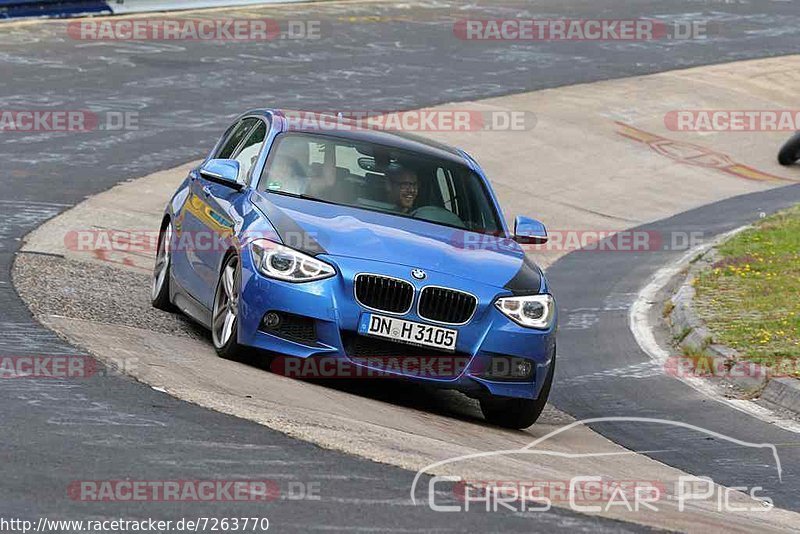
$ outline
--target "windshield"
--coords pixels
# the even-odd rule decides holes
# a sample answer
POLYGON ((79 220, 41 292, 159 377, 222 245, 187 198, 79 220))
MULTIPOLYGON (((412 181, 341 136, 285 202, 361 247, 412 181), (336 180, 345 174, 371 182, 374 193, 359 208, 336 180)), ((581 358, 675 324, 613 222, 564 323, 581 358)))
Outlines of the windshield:
POLYGON ((277 138, 258 185, 258 190, 344 205, 418 219, 471 231, 496 235, 502 232, 498 217, 485 186, 480 177, 463 165, 385 146, 311 134, 287 133, 277 138))

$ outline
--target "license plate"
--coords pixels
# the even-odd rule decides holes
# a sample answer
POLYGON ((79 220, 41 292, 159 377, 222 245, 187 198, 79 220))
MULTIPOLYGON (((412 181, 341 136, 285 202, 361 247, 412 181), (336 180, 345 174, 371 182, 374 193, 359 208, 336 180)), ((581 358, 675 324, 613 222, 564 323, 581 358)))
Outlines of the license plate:
POLYGON ((384 338, 407 344, 432 347, 442 350, 453 352, 455 349, 458 332, 454 330, 405 320, 397 318, 371 314, 366 314, 359 329, 360 333, 372 336, 384 338))

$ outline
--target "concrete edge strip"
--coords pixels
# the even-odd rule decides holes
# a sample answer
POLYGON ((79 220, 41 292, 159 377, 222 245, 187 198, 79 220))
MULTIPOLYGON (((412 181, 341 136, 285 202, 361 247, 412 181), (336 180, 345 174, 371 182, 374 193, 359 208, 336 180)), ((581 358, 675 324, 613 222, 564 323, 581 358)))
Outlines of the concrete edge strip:
MULTIPOLYGON (((659 302, 658 295, 677 277, 681 276, 682 272, 689 267, 694 259, 705 254, 715 247, 751 226, 747 225, 723 234, 711 241, 689 250, 677 261, 662 268, 655 273, 648 284, 640 290, 629 312, 629 327, 640 348, 650 357, 651 361, 662 367, 667 363, 670 357, 670 352, 659 344, 654 333, 654 326, 650 319, 650 310, 659 302)), ((721 395, 715 386, 705 379, 696 377, 679 376, 675 378, 680 380, 692 388, 713 400, 724 404, 748 415, 794 433, 800 433, 800 423, 785 418, 772 411, 749 400, 728 399, 721 395)), ((777 396, 781 391, 785 396, 785 389, 781 388, 773 393, 777 396)))
POLYGON ((761 395, 762 398, 785 409, 798 413, 800 413, 800 381, 791 378, 781 377, 770 378, 761 395))
MULTIPOLYGON (((672 303, 672 308, 668 316, 671 331, 678 341, 678 347, 706 354, 714 360, 714 369, 728 369, 734 362, 755 367, 762 371, 756 376, 725 376, 725 381, 746 390, 759 391, 766 385, 768 370, 764 367, 744 360, 736 350, 726 346, 712 343, 712 335, 705 323, 694 310, 693 303, 696 292, 693 284, 700 272, 705 270, 715 260, 717 248, 713 246, 700 256, 692 259, 684 278, 677 290, 667 301, 672 303)), ((742 231, 752 227, 747 225, 728 235, 726 241, 742 231)))

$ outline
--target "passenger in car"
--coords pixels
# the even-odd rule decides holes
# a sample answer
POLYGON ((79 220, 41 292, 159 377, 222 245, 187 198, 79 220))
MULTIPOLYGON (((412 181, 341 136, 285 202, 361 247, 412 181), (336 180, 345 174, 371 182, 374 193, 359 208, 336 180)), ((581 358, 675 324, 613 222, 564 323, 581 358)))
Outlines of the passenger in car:
POLYGON ((389 174, 387 183, 388 195, 389 201, 395 204, 397 211, 407 214, 413 210, 419 191, 419 184, 417 175, 411 169, 400 169, 389 174))

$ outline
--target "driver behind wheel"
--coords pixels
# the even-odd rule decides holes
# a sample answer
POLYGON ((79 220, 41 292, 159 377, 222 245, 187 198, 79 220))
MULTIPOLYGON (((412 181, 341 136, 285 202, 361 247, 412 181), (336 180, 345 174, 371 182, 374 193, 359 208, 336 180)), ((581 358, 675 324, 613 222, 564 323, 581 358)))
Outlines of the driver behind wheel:
POLYGON ((418 179, 415 173, 408 169, 400 169, 389 174, 389 179, 387 183, 388 195, 389 201, 395 204, 397 211, 406 214, 410 213, 413 209, 418 195, 419 189, 418 179))

